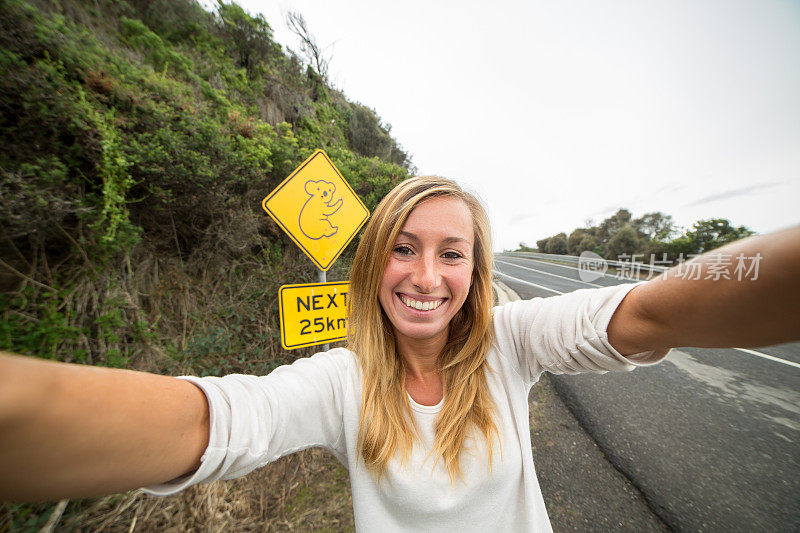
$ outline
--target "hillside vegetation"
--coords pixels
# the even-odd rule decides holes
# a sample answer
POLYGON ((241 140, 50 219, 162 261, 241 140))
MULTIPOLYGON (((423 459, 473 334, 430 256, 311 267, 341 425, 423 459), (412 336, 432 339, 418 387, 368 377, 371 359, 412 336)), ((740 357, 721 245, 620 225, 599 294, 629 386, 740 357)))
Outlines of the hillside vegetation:
MULTIPOLYGON (((0 189, 4 205, 0 211, 0 349, 64 361, 179 374, 264 373, 313 349, 287 353, 280 348, 277 303, 278 286, 316 279, 312 264, 260 208, 260 201, 316 148, 323 148, 370 210, 395 184, 409 176, 410 160, 372 109, 348 99, 304 60, 275 43, 269 23, 234 4, 220 3, 212 14, 189 0, 6 0, 0 3, 0 189)), ((329 525, 352 520, 349 502, 339 514, 317 516, 292 503, 305 472, 340 491, 342 471, 316 456, 273 469, 289 479, 284 486, 254 489, 245 484, 152 503, 140 495, 70 503, 60 523, 68 529, 126 529, 138 516, 140 529, 195 528, 263 529, 269 523, 329 525), (215 501, 219 509, 201 510, 191 498, 215 501)), ((41 528, 54 507, 6 505, 1 509, 0 531, 41 528)), ((346 279, 353 244, 329 273, 329 280, 346 279)), ((265 473, 260 485, 282 484, 265 473)))

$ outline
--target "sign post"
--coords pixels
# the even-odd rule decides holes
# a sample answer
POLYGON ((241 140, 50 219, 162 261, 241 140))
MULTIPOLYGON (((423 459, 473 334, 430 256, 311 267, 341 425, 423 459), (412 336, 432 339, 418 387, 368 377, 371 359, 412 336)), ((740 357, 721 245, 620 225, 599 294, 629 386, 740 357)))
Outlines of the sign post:
POLYGON ((289 285, 280 287, 281 337, 283 348, 290 349, 322 344, 324 350, 329 350, 329 341, 342 340, 346 335, 346 314, 347 282, 326 283, 327 271, 351 241, 369 217, 369 211, 323 150, 317 150, 262 201, 262 207, 292 239, 317 267, 319 284, 289 285), (324 308, 320 307, 320 297, 328 303, 324 308))
MULTIPOLYGON (((325 270, 317 269, 318 277, 318 282, 322 284, 327 282, 326 281, 326 272, 325 270)), ((327 351, 331 348, 329 343, 325 343, 321 346, 323 351, 327 351)))

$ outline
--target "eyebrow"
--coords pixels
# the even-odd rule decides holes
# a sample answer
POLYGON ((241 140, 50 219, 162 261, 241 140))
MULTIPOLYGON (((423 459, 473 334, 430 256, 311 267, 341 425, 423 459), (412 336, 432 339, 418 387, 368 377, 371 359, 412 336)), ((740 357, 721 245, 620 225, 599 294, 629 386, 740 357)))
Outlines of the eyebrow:
MULTIPOLYGON (((442 243, 448 243, 462 242, 469 245, 471 244, 468 240, 460 237, 451 236, 443 239, 442 243)), ((398 236, 403 236, 412 240, 420 241, 419 237, 415 234, 401 229, 398 233, 398 236)))

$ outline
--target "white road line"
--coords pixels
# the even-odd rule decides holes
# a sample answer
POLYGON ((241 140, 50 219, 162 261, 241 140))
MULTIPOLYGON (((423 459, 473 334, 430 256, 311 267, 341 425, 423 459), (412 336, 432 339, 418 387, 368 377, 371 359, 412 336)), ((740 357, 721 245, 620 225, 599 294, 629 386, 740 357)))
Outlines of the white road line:
POLYGON ((733 348, 733 349, 746 353, 781 363, 799 368, 800 368, 800 364, 773 356, 759 352, 750 349, 740 348, 733 348))
POLYGON ((567 277, 532 268, 504 261, 499 260, 495 260, 496 263, 500 263, 512 266, 547 275, 555 277, 573 282, 582 283, 594 287, 598 288, 603 287, 600 285, 583 281, 581 280, 567 277))
POLYGON ((533 258, 528 257, 510 256, 502 256, 507 258, 524 259, 527 261, 530 261, 550 265, 566 268, 573 270, 579 270, 579 268, 569 265, 549 261, 545 261, 533 258))
MULTIPOLYGON (((739 348, 729 348, 736 350, 763 358, 769 360, 795 367, 800 368, 800 364, 756 351, 751 349, 739 348)), ((498 275, 511 279, 517 282, 555 293, 560 295, 564 293, 547 287, 514 277, 504 273, 495 269, 493 272, 498 275)))
POLYGON ((492 272, 498 275, 515 281, 521 283, 561 295, 565 294, 564 293, 553 289, 524 280, 511 276, 500 271, 495 269, 494 268, 492 272))
POLYGON ((546 261, 530 257, 520 256, 511 256, 500 254, 495 254, 505 258, 522 259, 529 261, 562 267, 571 269, 578 270, 578 268, 574 266, 568 265, 562 263, 558 263, 551 261, 546 261))
MULTIPOLYGON (((524 259, 530 261, 544 264, 549 265, 561 267, 573 270, 581 270, 577 267, 575 267, 558 263, 548 261, 544 261, 532 258, 526 257, 517 257, 513 256, 510 258, 524 259)), ((630 281, 635 282, 642 280, 628 277, 621 277, 617 274, 605 273, 600 273, 604 277, 610 277, 617 280, 622 281, 630 281)), ((598 287, 603 287, 598 285, 594 285, 598 287)), ((507 258, 509 256, 502 256, 507 258)), ((516 266, 522 266, 520 265, 515 265, 516 266)))

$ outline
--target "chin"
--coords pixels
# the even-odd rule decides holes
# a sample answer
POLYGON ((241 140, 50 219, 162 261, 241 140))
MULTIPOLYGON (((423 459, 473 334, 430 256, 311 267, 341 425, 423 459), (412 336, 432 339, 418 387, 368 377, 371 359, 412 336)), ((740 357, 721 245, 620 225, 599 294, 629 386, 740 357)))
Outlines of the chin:
POLYGON ((426 340, 431 339, 448 334, 448 327, 443 328, 439 327, 431 327, 431 325, 410 325, 406 327, 395 328, 395 335, 402 336, 410 339, 419 340, 426 340))

